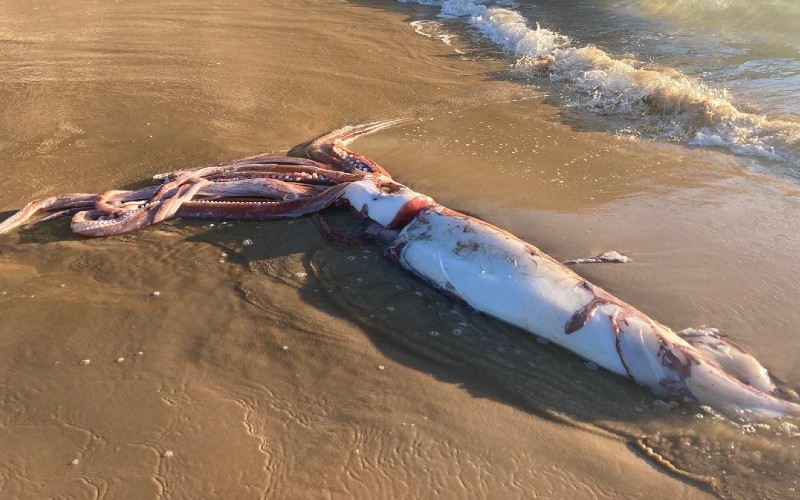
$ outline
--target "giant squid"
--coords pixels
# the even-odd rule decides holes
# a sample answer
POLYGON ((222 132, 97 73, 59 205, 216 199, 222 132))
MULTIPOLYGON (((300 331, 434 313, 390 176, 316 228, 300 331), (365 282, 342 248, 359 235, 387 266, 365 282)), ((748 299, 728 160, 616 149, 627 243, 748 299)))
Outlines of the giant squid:
POLYGON ((98 237, 125 233, 175 217, 226 220, 267 220, 311 215, 326 237, 341 241, 316 213, 332 206, 347 207, 371 221, 367 236, 385 247, 385 255, 408 271, 478 311, 511 324, 550 341, 599 366, 648 388, 656 395, 711 406, 729 414, 754 418, 800 416, 800 404, 785 399, 761 363, 713 329, 692 329, 676 332, 588 281, 536 247, 491 224, 450 209, 396 181, 374 161, 347 148, 357 138, 404 121, 391 120, 344 127, 317 138, 306 147, 306 158, 266 154, 158 175, 155 185, 136 190, 113 190, 101 194, 75 193, 34 200, 0 224, 0 234, 8 233, 44 214, 36 223, 72 214, 71 229, 79 235, 98 237))

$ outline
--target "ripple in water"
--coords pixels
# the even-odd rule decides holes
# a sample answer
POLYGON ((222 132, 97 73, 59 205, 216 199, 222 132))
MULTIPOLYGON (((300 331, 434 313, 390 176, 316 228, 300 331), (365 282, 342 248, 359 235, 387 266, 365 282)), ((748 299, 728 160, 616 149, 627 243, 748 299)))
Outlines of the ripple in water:
POLYGON ((469 0, 414 0, 421 4, 440 7, 439 17, 444 19, 463 18, 485 38, 516 58, 516 70, 529 74, 546 75, 550 81, 563 85, 569 94, 564 104, 602 116, 611 116, 626 123, 616 129, 662 140, 679 140, 693 146, 723 148, 735 154, 761 159, 791 167, 787 172, 795 177, 799 174, 794 167, 800 166, 800 122, 793 117, 775 118, 744 108, 725 90, 715 88, 696 78, 669 67, 660 68, 633 58, 616 57, 593 45, 580 45, 568 36, 532 23, 516 10, 469 0))

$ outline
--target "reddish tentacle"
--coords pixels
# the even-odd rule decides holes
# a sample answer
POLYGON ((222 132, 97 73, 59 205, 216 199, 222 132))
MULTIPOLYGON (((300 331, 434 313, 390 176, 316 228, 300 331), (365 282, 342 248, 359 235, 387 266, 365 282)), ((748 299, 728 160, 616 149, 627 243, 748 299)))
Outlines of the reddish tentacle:
POLYGON ((307 154, 314 159, 261 154, 235 160, 192 168, 155 176, 162 184, 131 191, 109 191, 100 195, 79 193, 48 198, 32 202, 0 224, 0 235, 24 224, 39 212, 54 212, 42 220, 48 220, 79 211, 73 219, 71 226, 76 233, 92 236, 104 236, 126 232, 176 216, 196 218, 255 220, 295 217, 319 211, 337 203, 347 185, 364 179, 370 173, 391 176, 372 160, 346 149, 346 144, 359 137, 391 126, 406 120, 395 120, 345 127, 322 136, 307 147, 307 154), (241 198, 257 198, 257 201, 242 201, 241 198))
POLYGON ((27 204, 23 208, 1 223, 0 224, 0 235, 9 232, 25 224, 35 215, 40 212, 47 211, 56 211, 66 216, 65 210, 77 208, 88 208, 93 207, 98 196, 98 194, 76 193, 61 195, 32 201, 27 204))
POLYGON ((365 156, 354 152, 345 147, 356 138, 408 121, 404 119, 398 119, 379 122, 374 122, 356 126, 345 127, 322 136, 311 143, 306 150, 309 157, 332 166, 342 171, 352 173, 357 171, 378 174, 391 178, 390 174, 376 163, 365 156))

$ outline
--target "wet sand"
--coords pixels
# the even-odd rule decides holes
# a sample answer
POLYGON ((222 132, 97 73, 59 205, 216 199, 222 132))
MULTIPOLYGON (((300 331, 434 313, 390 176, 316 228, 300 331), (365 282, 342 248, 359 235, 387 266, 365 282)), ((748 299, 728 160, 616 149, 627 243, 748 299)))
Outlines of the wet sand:
MULTIPOLYGON (((347 497, 554 498, 786 497, 796 493, 799 431, 790 424, 751 429, 692 406, 671 406, 625 380, 587 367, 580 359, 458 306, 390 264, 376 247, 341 248, 326 242, 307 219, 285 222, 223 224, 177 220, 126 236, 95 240, 73 237, 65 220, 0 236, 0 496, 12 498, 70 497, 269 498, 347 497)), ((93 192, 138 183, 159 172, 267 151, 283 151, 343 124, 407 115, 417 121, 354 143, 403 182, 453 208, 480 216, 565 259, 616 249, 634 258, 633 264, 580 267, 580 273, 672 327, 716 325, 754 353, 789 389, 800 390, 798 323, 798 188, 778 180, 755 176, 724 155, 609 136, 569 122, 543 93, 514 78, 505 59, 456 54, 450 46, 416 35, 408 22, 430 14, 425 8, 392 2, 116 3, 33 5, 12 0, 0 13, 0 169, 0 209, 8 214, 30 199, 70 191, 93 192)), ((362 223, 345 211, 325 214, 336 230, 357 235, 362 223)))

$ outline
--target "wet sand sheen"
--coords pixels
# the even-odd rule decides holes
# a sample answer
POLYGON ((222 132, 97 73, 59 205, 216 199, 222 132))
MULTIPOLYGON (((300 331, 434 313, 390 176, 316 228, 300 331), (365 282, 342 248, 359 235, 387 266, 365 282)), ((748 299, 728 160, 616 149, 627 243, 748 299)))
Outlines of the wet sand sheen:
MULTIPOLYGON (((579 360, 454 305, 387 263, 377 248, 331 248, 307 220, 253 224, 171 223, 128 236, 101 240, 76 240, 60 222, 0 238, 0 390, 0 492, 10 497, 235 497, 468 497, 704 497, 703 482, 668 474, 633 449, 631 436, 647 436, 661 454, 698 476, 715 476, 714 462, 668 441, 711 430, 745 450, 778 461, 768 442, 740 439, 721 424, 684 428, 692 418, 654 406, 652 396, 622 379, 589 370, 579 360)), ((568 129, 536 93, 515 83, 490 78, 507 68, 503 61, 463 60, 442 44, 415 35, 407 20, 419 8, 386 2, 363 5, 332 1, 280 3, 92 4, 81 9, 57 2, 49 12, 18 1, 3 13, 0 97, 8 104, 0 121, 1 210, 13 210, 32 197, 68 191, 95 191, 139 181, 164 170, 289 147, 342 124, 403 115, 427 120, 359 141, 355 148, 373 156, 400 180, 450 206, 475 213, 565 258, 612 248, 630 252, 636 264, 580 269, 589 277, 668 324, 679 327, 721 323, 793 388, 800 386, 796 346, 791 346, 797 264, 786 260, 796 246, 795 195, 744 176, 736 166, 669 147, 659 148, 568 129), (733 255, 747 265, 743 277, 727 276, 733 255), (741 254, 715 240, 755 249, 741 254), (669 207, 682 216, 660 223, 669 207), (754 212, 734 202, 747 199, 754 212), (714 200, 723 189, 729 201, 714 200), (755 294, 743 295, 756 280, 755 294), (750 232, 734 230, 743 221, 750 232)), ((746 490, 749 475, 719 484, 716 492, 735 496, 746 490)), ((332 224, 356 232, 360 224, 347 214, 331 214, 332 224)), ((789 483, 772 481, 766 492, 785 492, 789 483)), ((774 469, 791 468, 797 458, 789 453, 774 469)), ((723 440, 710 439, 709 454, 723 440)))

